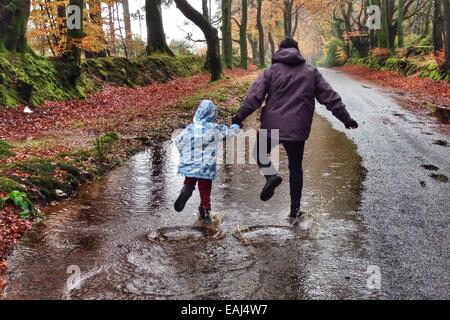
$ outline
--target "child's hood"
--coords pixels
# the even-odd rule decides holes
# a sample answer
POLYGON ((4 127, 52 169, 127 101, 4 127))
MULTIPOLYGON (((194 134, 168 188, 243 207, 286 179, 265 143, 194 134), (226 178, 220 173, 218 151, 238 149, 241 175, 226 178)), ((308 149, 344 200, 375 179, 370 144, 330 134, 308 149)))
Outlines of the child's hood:
POLYGON ((217 118, 217 110, 215 106, 212 101, 208 100, 203 100, 200 104, 200 105, 194 117, 194 123, 211 123, 216 122, 217 118))

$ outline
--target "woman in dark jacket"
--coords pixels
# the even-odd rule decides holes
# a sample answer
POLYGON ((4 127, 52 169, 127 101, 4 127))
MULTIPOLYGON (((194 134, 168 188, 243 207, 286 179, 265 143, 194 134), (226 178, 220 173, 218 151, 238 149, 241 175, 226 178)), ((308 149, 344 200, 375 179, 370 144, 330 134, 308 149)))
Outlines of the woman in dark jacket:
POLYGON ((296 219, 300 214, 300 203, 303 184, 303 174, 302 165, 305 142, 309 137, 311 130, 315 106, 315 99, 325 106, 349 129, 359 128, 357 122, 351 118, 340 96, 331 87, 316 68, 306 63, 298 48, 298 44, 293 38, 287 38, 280 44, 280 50, 274 54, 271 67, 266 70, 253 84, 244 103, 237 114, 233 119, 233 123, 240 124, 266 101, 265 107, 261 110, 261 130, 258 136, 257 161, 266 178, 266 183, 261 194, 261 200, 266 201, 271 199, 276 188, 282 183, 282 179, 268 160, 267 155, 279 141, 287 151, 289 161, 291 200, 291 208, 290 217, 296 219), (276 141, 270 138, 272 130, 277 130, 280 139, 276 141), (267 148, 259 148, 267 142, 267 148))

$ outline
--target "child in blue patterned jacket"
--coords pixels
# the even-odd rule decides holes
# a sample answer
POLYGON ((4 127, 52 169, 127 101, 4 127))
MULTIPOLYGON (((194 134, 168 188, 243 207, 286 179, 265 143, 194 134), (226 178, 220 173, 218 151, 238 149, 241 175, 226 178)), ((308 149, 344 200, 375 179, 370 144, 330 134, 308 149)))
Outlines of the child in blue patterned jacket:
POLYGON ((211 200, 212 181, 216 178, 216 152, 218 142, 222 140, 239 134, 240 129, 239 125, 234 124, 230 128, 225 125, 220 125, 216 123, 218 115, 217 110, 213 103, 207 99, 201 102, 192 122, 175 140, 176 145, 180 153, 180 162, 178 170, 179 174, 185 177, 184 186, 178 198, 175 203, 174 207, 177 212, 183 211, 188 200, 190 199, 197 184, 200 192, 201 202, 199 209, 200 219, 205 222, 210 222, 211 200))

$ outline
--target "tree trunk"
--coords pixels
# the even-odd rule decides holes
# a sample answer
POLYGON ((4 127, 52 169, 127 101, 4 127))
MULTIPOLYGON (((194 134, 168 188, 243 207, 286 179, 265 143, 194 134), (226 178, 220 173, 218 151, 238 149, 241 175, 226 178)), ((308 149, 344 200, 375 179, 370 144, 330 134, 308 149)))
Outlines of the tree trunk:
POLYGON ((146 0, 145 4, 146 12, 147 34, 148 42, 146 50, 148 55, 150 55, 156 52, 168 54, 174 56, 173 52, 169 48, 166 41, 166 36, 164 30, 161 8, 161 0, 146 0))
POLYGON ((129 6, 129 1, 127 0, 122 0, 123 17, 124 21, 125 39, 125 43, 127 47, 127 51, 130 52, 131 42, 132 44, 132 37, 131 18, 129 6))
POLYGON ((29 50, 26 37, 27 25, 30 12, 30 0, 0 0, 0 49, 4 48, 10 51, 15 51, 23 53, 29 50))
POLYGON ((386 16, 387 14, 388 34, 389 46, 388 48, 392 51, 396 50, 395 49, 395 42, 397 34, 397 22, 393 23, 393 19, 395 8, 395 4, 393 0, 386 0, 386 5, 387 9, 386 16))
POLYGON ((260 68, 264 68, 265 66, 265 56, 264 35, 264 30, 262 22, 262 0, 257 0, 257 26, 258 32, 259 52, 259 64, 260 68))
POLYGON ((369 49, 371 50, 377 48, 378 44, 377 33, 376 34, 375 30, 370 30, 369 35, 369 49))
MULTIPOLYGON (((68 28, 67 33, 66 47, 64 53, 62 54, 63 70, 63 77, 67 85, 75 86, 76 82, 81 74, 81 42, 84 36, 83 25, 83 19, 81 18, 80 28, 68 28)), ((78 6, 80 10, 81 17, 83 17, 84 5, 84 0, 69 0, 69 6, 78 6)), ((71 11, 69 14, 73 14, 71 11)))
POLYGON ((388 48, 390 47, 389 40, 389 29, 390 23, 388 20, 388 7, 387 2, 391 0, 381 0, 380 2, 381 14, 381 29, 377 31, 378 41, 378 46, 381 48, 388 48))
POLYGON ((284 2, 283 18, 284 24, 284 37, 290 37, 292 34, 292 15, 293 1, 291 0, 283 0, 284 2))
MULTIPOLYGON (((54 57, 55 55, 55 51, 53 47, 58 45, 61 41, 62 40, 58 37, 61 36, 55 32, 58 28, 58 27, 55 23, 55 18, 52 12, 50 10, 48 1, 44 1, 44 3, 39 3, 39 7, 41 11, 46 13, 50 27, 51 31, 52 29, 51 36, 47 35, 43 38, 47 38, 48 45, 53 55, 54 57)), ((41 28, 49 28, 43 24, 42 24, 41 28)), ((44 51, 44 56, 45 54, 45 49, 44 51)))
POLYGON ((241 14, 240 35, 240 40, 239 38, 240 46, 240 64, 241 68, 247 69, 248 67, 248 56, 247 39, 247 35, 248 13, 248 0, 242 0, 241 5, 241 14))
POLYGON ((120 20, 119 9, 119 2, 115 2, 116 10, 116 16, 118 25, 119 35, 121 40, 125 55, 126 60, 127 59, 129 58, 129 54, 128 47, 126 43, 126 40, 122 32, 121 19, 120 20))
POLYGON ((208 21, 210 21, 209 18, 208 4, 208 0, 202 0, 202 12, 204 16, 204 17, 208 19, 208 21))
POLYGON ((202 13, 199 12, 195 9, 185 0, 174 0, 178 9, 182 12, 185 17, 190 20, 199 27, 202 31, 205 37, 207 43, 208 51, 208 56, 210 63, 211 81, 216 81, 222 78, 222 68, 220 58, 220 42, 217 29, 212 26, 208 19, 204 17, 202 13))
POLYGON ((299 22, 299 14, 298 10, 295 14, 294 23, 294 25, 292 29, 291 36, 293 38, 295 38, 295 34, 296 34, 299 22))
POLYGON ((114 8, 112 3, 109 3, 108 6, 108 18, 109 34, 111 46, 111 53, 114 55, 116 55, 116 37, 115 33, 114 14, 114 8))
POLYGON ((224 61, 226 68, 232 68, 233 64, 232 49, 232 45, 231 12, 231 0, 222 0, 222 45, 224 61))
POLYGON ((450 74, 450 0, 442 0, 442 12, 444 31, 444 43, 445 57, 447 73, 450 74))
POLYGON ((403 48, 404 46, 404 30, 403 26, 404 18, 404 0, 399 0, 398 9, 397 29, 398 35, 398 46, 399 48, 403 48))
MULTIPOLYGON (((202 0, 202 13, 204 17, 209 21, 207 22, 211 22, 210 17, 210 10, 209 12, 208 4, 208 0, 202 0)), ((210 70, 210 66, 209 55, 208 51, 206 51, 206 57, 205 62, 203 68, 206 70, 210 70)), ((209 1, 210 2, 209 5, 211 5, 211 1, 209 1)))
POLYGON ((251 47, 252 54, 252 58, 253 64, 257 65, 258 63, 258 41, 251 38, 249 34, 247 37, 251 47))
POLYGON ((427 9, 426 14, 425 26, 424 31, 422 37, 425 38, 427 37, 430 31, 431 17, 431 11, 433 7, 433 5, 432 1, 430 1, 427 9))
POLYGON ((127 42, 130 42, 132 39, 132 33, 131 22, 129 5, 129 1, 127 0, 122 0, 123 11, 124 23, 125 35, 127 42))
POLYGON ((270 30, 268 33, 268 39, 271 51, 271 59, 274 56, 275 52, 275 43, 273 38, 272 33, 270 30))
POLYGON ((434 4, 433 25, 433 41, 434 49, 435 53, 443 49, 444 44, 443 43, 443 21, 441 13, 441 0, 434 0, 434 4))

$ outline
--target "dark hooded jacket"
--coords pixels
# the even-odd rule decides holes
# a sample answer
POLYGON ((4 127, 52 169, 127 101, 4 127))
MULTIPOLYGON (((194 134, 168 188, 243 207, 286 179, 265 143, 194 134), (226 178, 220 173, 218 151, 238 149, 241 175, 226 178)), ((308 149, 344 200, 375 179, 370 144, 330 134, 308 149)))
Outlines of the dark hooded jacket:
POLYGON ((279 137, 281 141, 304 141, 308 139, 311 129, 315 106, 315 99, 325 106, 344 124, 348 124, 352 120, 339 94, 335 92, 317 69, 307 63, 298 50, 293 48, 279 50, 273 57, 272 66, 263 73, 253 84, 244 103, 240 109, 237 118, 242 122, 265 102, 266 103, 261 112, 261 129, 268 129, 270 135, 271 129, 279 129, 279 137))

